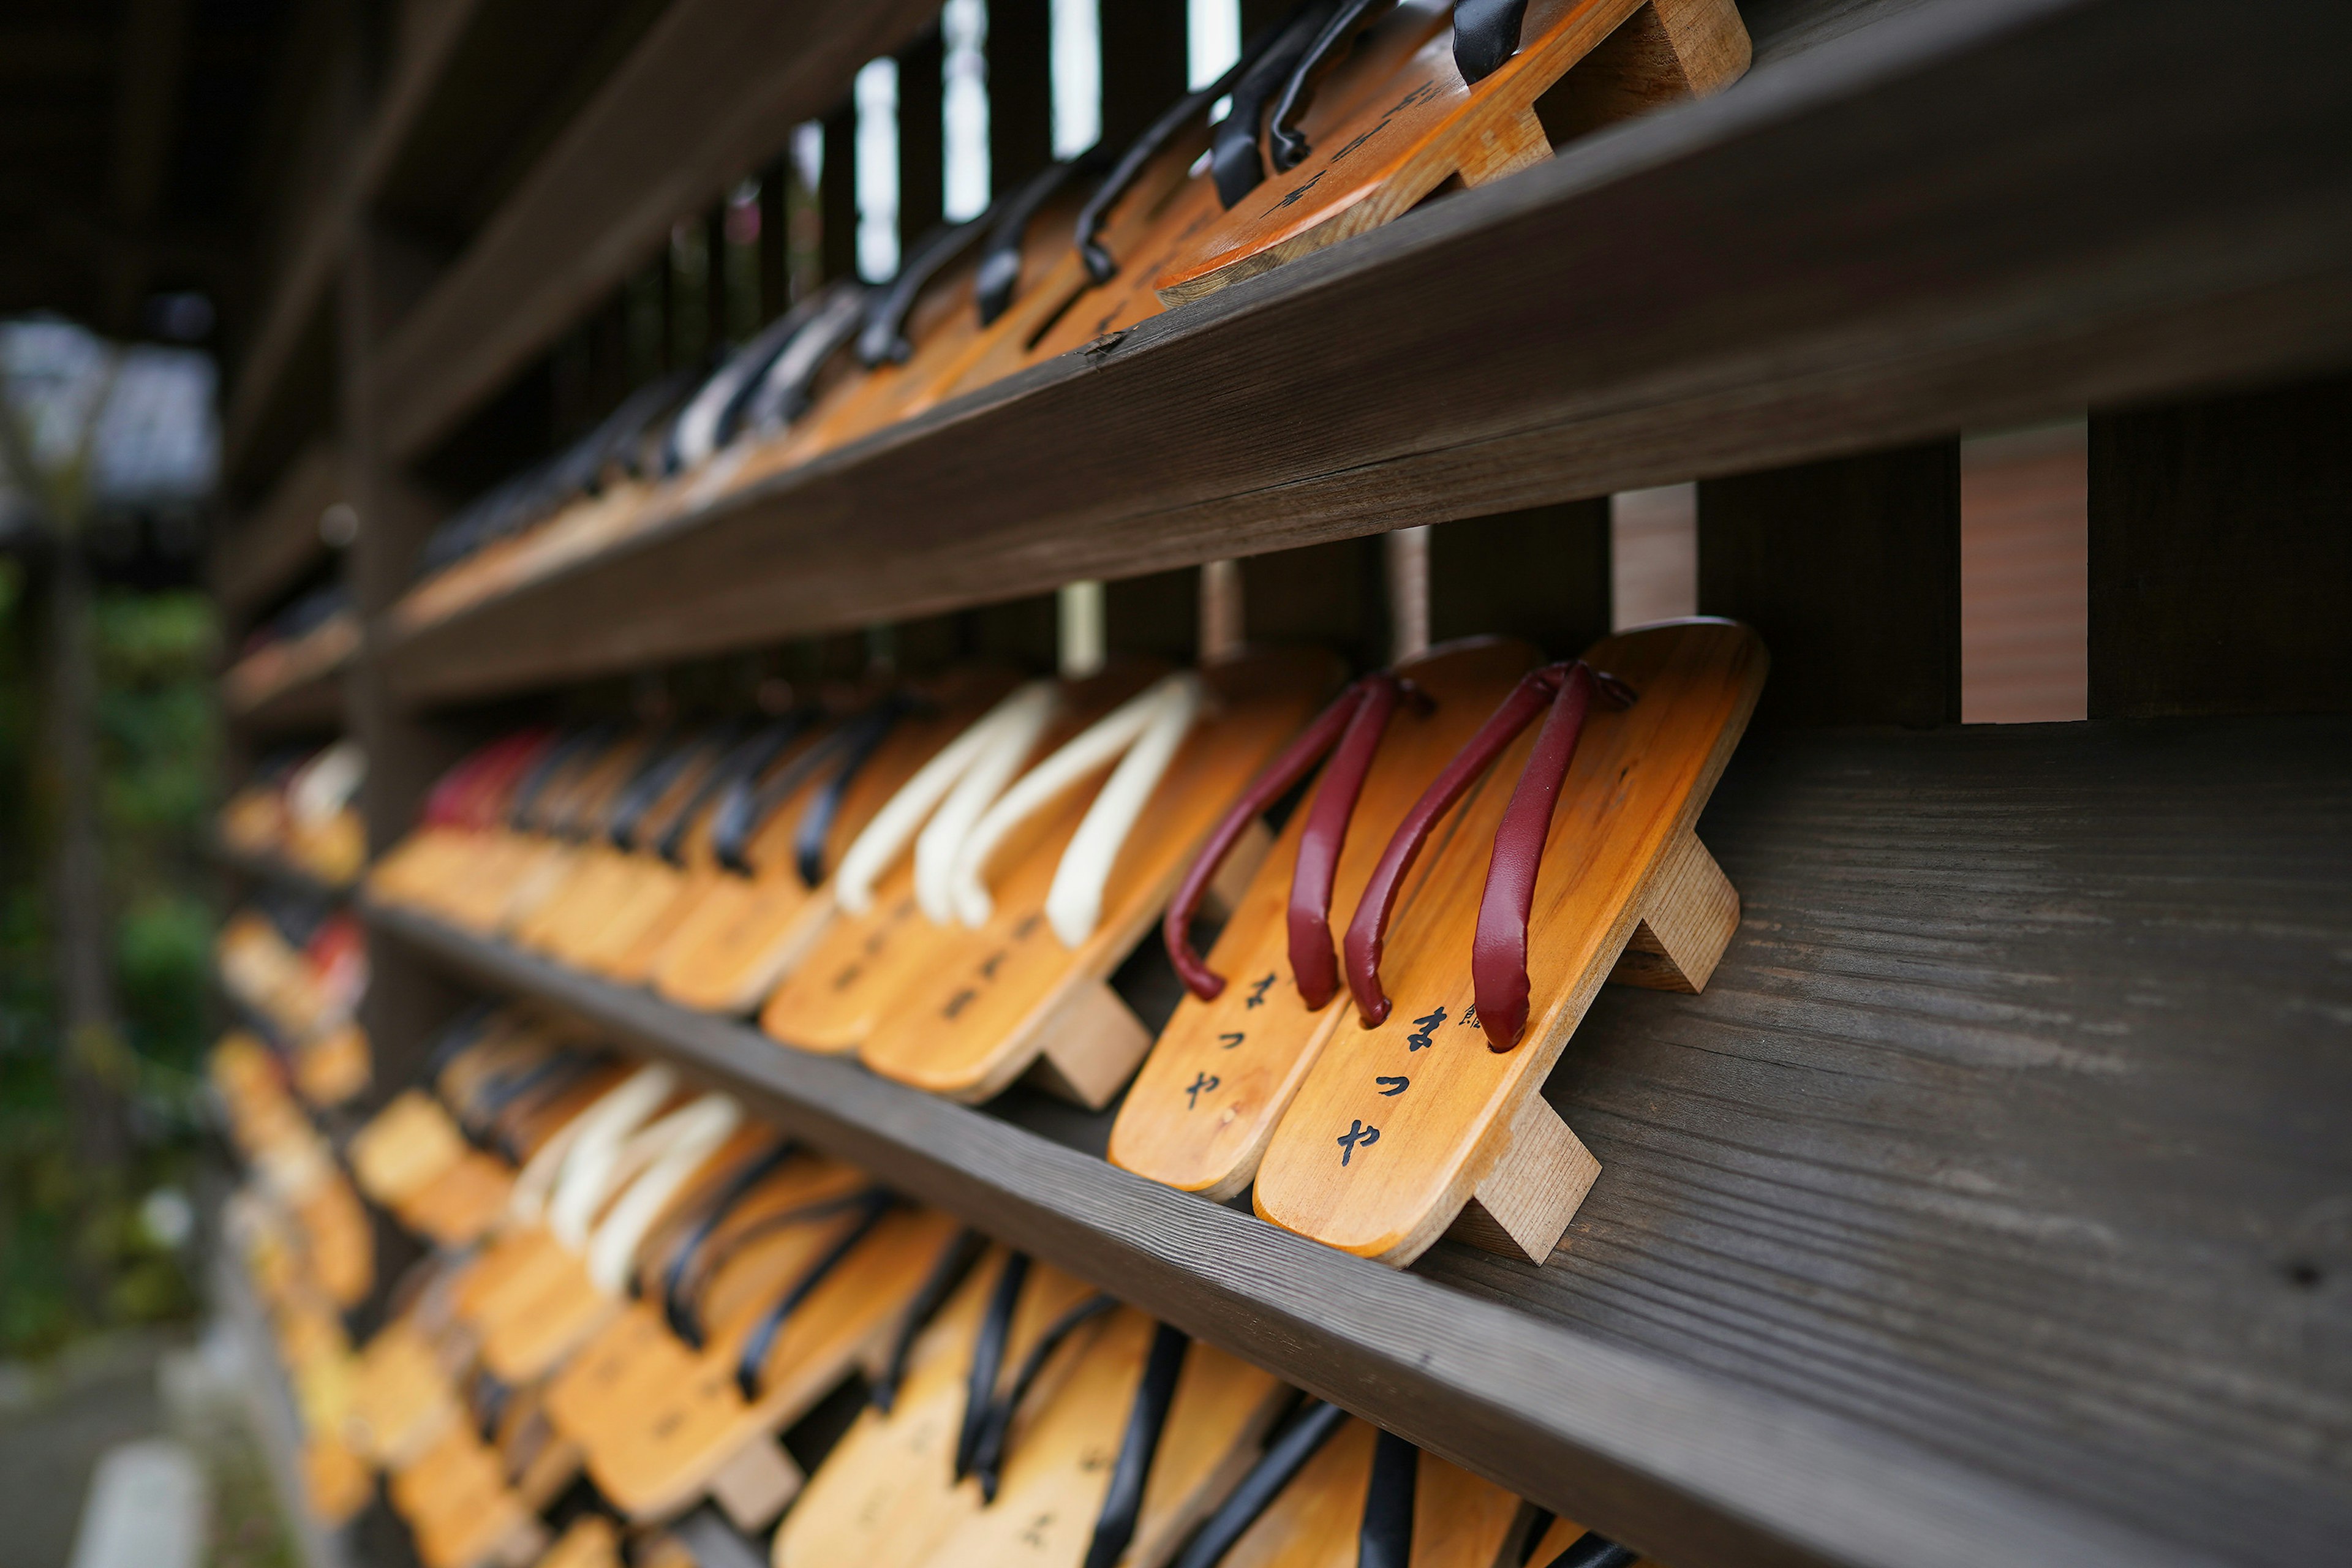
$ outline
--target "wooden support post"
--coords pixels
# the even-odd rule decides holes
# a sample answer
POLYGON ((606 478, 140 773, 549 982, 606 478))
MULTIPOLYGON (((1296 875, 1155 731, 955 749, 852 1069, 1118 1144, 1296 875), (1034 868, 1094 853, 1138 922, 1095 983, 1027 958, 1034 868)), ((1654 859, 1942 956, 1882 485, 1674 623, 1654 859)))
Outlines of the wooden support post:
POLYGON ((2352 622, 2340 603, 2352 566, 2352 376, 2250 395, 2147 410, 2094 414, 2089 429, 2088 715, 2094 718, 2259 711, 2341 711, 2352 708, 2352 622))
POLYGON ((757 289, 757 317, 762 326, 782 314, 791 304, 788 190, 791 177, 789 158, 779 157, 761 169, 760 175, 757 289))
MULTIPOLYGON (((418 552, 439 513, 425 492, 394 470, 383 450, 373 391, 375 353, 392 314, 383 295, 379 237, 363 218, 349 239, 337 310, 343 493, 359 513, 361 527, 343 561, 348 584, 363 629, 362 652, 345 683, 346 731, 364 747, 370 764, 360 799, 372 858, 410 828, 431 783, 462 750, 461 735, 406 713, 394 700, 380 661, 371 657, 378 618, 409 584, 418 552)), ((360 1013, 374 1056, 374 1083, 364 1102, 372 1107, 413 1080, 431 1035, 462 1000, 445 977, 407 947, 370 935, 371 982, 360 1013)))
POLYGON ((723 199, 707 211, 703 222, 704 246, 704 322, 703 347, 706 353, 728 340, 726 203, 723 199))
POLYGON ((1050 0, 990 0, 985 50, 988 73, 992 181, 995 192, 1006 192, 1051 161, 1050 0))
POLYGON ((1610 511, 1606 497, 1438 524, 1430 531, 1429 637, 1435 643, 1485 632, 1523 637, 1557 658, 1572 658, 1610 631, 1611 623, 1610 511))
POLYGON ((845 102, 824 119, 822 125, 823 159, 818 191, 820 272, 823 282, 856 277, 856 214, 855 150, 856 116, 854 103, 845 102))
POLYGON ((1699 608, 1753 625, 1771 651, 1772 671, 1755 720, 1761 724, 1948 724, 1959 719, 1958 448, 1957 439, 1699 483, 1699 608))
POLYGON ((898 226, 902 257, 911 254, 914 247, 942 221, 944 195, 944 40, 936 24, 898 57, 898 226))
POLYGON ((1122 150, 1187 89, 1188 34, 1186 0, 1118 0, 1099 8, 1102 144, 1115 152, 1122 150))

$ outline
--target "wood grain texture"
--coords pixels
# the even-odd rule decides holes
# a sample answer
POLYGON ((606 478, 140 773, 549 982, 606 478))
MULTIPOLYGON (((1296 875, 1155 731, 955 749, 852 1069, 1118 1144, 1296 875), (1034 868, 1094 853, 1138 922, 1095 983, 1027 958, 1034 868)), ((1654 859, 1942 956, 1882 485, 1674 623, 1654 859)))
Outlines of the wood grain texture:
POLYGON ((1772 650, 1777 674, 1757 711, 1759 723, 1945 723, 1959 720, 1960 659, 1959 474, 1958 440, 1950 440, 1702 482, 1697 488, 1698 603, 1702 614, 1729 616, 1755 626, 1772 650))
POLYGON ((2352 1440, 2352 1167, 2338 1132, 2352 1090, 2342 1038, 2352 994, 2337 954, 2352 943, 2352 845, 2341 805, 2352 721, 2260 719, 1751 736, 1699 828, 1746 900, 1744 923, 1702 997, 1606 987, 1549 1087, 1605 1166, 1559 1257, 1541 1270, 1443 1242, 1411 1273, 1392 1273, 1135 1178, 1006 1122, 398 914, 371 918, 479 984, 539 996, 740 1090, 788 1127, 1156 1313, 1556 1510, 1670 1562, 1978 1564, 1990 1540, 2025 1561, 2329 1563, 2352 1521, 2341 1460, 2352 1440))
POLYGON ((2102 718, 2260 711, 2342 711, 2352 707, 2352 621, 2343 614, 2342 594, 2352 571, 2352 379, 2337 379, 2188 405, 2095 415, 2090 428, 2089 713, 2102 718))
POLYGON ((793 124, 830 110, 860 64, 910 39, 937 12, 926 0, 840 0, 783 7, 745 0, 677 0, 564 131, 386 345, 378 384, 385 448, 399 458, 415 458, 639 263, 682 213, 694 211, 784 143, 793 124))
POLYGON ((409 700, 446 700, 1036 592, 1079 574, 1115 577, 1341 537, 1880 447, 2090 405, 2340 366, 2352 344, 2352 113, 2327 63, 2352 45, 2352 16, 2287 0, 2228 16, 2181 0, 1887 5, 1751 14, 1758 64, 1734 87, 1568 146, 1545 167, 1436 202, 1384 227, 961 398, 392 646, 388 673, 409 700))

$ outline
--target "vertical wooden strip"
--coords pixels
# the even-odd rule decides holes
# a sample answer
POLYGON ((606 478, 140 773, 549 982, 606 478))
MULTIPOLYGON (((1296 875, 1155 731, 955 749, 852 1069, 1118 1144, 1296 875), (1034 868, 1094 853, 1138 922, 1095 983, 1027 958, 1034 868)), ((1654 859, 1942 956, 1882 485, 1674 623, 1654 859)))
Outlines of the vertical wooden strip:
POLYGON ((856 120, 854 104, 845 101, 822 122, 823 162, 819 180, 819 248, 823 281, 856 277, 856 217, 855 140, 856 120))
POLYGON ((705 303, 703 346, 707 353, 728 340, 728 281, 726 225, 727 202, 724 197, 707 212, 703 220, 704 240, 704 277, 702 282, 705 303))
POLYGON ((1187 89, 1187 8, 1185 0, 1116 0, 1100 6, 1102 144, 1115 150, 1124 148, 1187 89))
POLYGON ((763 325, 783 312, 790 303, 787 187, 790 177, 788 158, 778 157, 760 171, 758 259, 756 279, 757 319, 763 325))
MULTIPOLYGON (((418 551, 439 515, 424 492, 394 469, 384 453, 374 393, 376 353, 386 318, 379 299, 373 230, 363 220, 350 238, 337 300, 338 395, 343 491, 361 516, 360 531, 341 562, 365 640, 346 680, 346 731, 364 747, 370 762, 360 801, 372 858, 410 828, 432 781, 460 753, 466 738, 453 729, 406 714, 394 700, 380 661, 370 656, 375 620, 410 584, 418 551)), ((446 978, 411 947, 370 934, 371 983, 360 1012, 374 1056, 375 1081, 366 1101, 378 1104, 414 1077, 431 1034, 458 1001, 446 978)))
POLYGON ((2089 713, 2092 718, 2257 711, 2342 711, 2352 708, 2352 620, 2343 602, 2352 577, 2352 376, 2157 409, 2093 414, 2089 437, 2089 713))
POLYGON ((1051 161, 1050 0, 990 0, 985 49, 990 113, 990 139, 992 186, 998 192, 1008 190, 1051 161))
POLYGON ((1607 497, 1439 524, 1431 530, 1430 580, 1430 636, 1435 643, 1486 632, 1524 637, 1557 658, 1571 658, 1609 632, 1611 625, 1611 520, 1607 497))
POLYGON ((943 94, 944 45, 941 32, 935 25, 898 57, 898 110, 899 174, 898 222, 902 257, 943 220, 944 154, 943 94))
POLYGON ((1772 672, 1757 715, 1759 722, 1785 724, 1948 723, 1959 718, 1959 496, 1958 440, 1951 440, 1703 482, 1698 487, 1699 609, 1752 624, 1771 650, 1772 672))

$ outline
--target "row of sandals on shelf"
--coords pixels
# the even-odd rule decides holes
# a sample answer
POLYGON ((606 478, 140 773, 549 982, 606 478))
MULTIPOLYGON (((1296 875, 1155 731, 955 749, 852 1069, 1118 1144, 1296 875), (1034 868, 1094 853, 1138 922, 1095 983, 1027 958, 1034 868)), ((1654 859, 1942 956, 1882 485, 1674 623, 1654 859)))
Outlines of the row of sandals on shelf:
MULTIPOLYGON (((351 1139, 345 1155, 360 1189, 436 1248, 397 1284, 383 1325, 363 1346, 337 1348, 335 1325, 275 1297, 315 1438, 312 1468, 355 1508, 379 1471, 426 1568, 541 1563, 555 1568, 700 1562, 673 1527, 711 1505, 744 1532, 782 1517, 770 1548, 778 1567, 1018 1563, 1042 1568, 1618 1568, 1637 1555, 1286 1385, 759 1123, 728 1095, 689 1089, 666 1064, 634 1064, 565 1026, 517 1011, 482 1009, 451 1026, 425 1074, 351 1139), (858 1373, 868 1395, 842 1435, 805 1475, 776 1437, 858 1373)), ((247 1155, 267 1164, 272 1138, 303 1141, 257 1064, 241 1056, 214 1072, 247 1155)))
POLYGON ((1402 1267, 1445 1234, 1544 1263, 1600 1168, 1539 1090, 1602 981, 1689 991, 1703 985, 1737 925, 1739 901, 1694 828, 1760 693, 1768 658, 1756 635, 1734 622, 1698 619, 1625 631, 1557 664, 1514 638, 1467 638, 1345 684, 1335 657, 1306 649, 1240 649, 1192 670, 1129 658, 1080 678, 1026 680, 988 666, 883 685, 836 710, 651 729, 605 724, 510 733, 460 762, 432 791, 423 825, 374 867, 369 896, 701 1010, 748 1016, 786 1048, 856 1056, 877 1073, 958 1100, 983 1101, 1022 1079, 1098 1110, 1119 1099, 1108 1157, 1140 1175, 1222 1200, 1248 1189, 1260 1216, 1308 1237, 1402 1267), (1155 927, 1186 990, 1154 1037, 1109 980, 1155 927))
POLYGON ((372 1051, 356 1013, 368 983, 369 966, 363 931, 349 910, 328 907, 312 897, 269 892, 233 912, 215 939, 215 971, 221 991, 242 1017, 257 1048, 266 1037, 287 1060, 293 1088, 308 1104, 321 1109, 348 1103, 367 1089, 373 1079, 372 1051))
POLYGON ((1479 185, 1549 157, 1547 117, 1568 136, 1673 98, 1714 91, 1746 70, 1750 45, 1732 0, 1307 0, 1252 41, 1223 77, 1177 102, 1116 159, 1097 153, 1055 165, 1001 197, 985 214, 914 246, 896 279, 869 287, 836 280, 714 365, 644 386, 576 446, 490 492, 452 519, 425 549, 425 579, 394 611, 396 625, 421 626, 839 448, 899 420, 1400 216, 1450 182, 1479 185))

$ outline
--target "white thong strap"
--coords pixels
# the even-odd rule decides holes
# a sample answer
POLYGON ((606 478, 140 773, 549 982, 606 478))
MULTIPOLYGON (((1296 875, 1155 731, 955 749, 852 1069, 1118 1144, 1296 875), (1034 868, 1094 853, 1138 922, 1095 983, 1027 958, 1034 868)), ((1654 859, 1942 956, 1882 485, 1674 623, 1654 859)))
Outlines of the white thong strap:
POLYGON ((1050 715, 1055 693, 1050 682, 1032 681, 1013 690, 926 763, 893 795, 846 850, 835 874, 835 899, 851 914, 863 914, 872 908, 875 884, 893 866, 944 798, 984 760, 1018 743, 1024 756, 1050 715))
POLYGON ((590 1220, 610 1192, 618 1159, 630 1135, 667 1101, 676 1087, 676 1072, 663 1064, 650 1064, 633 1075, 574 1120, 580 1130, 570 1141, 544 1210, 544 1220, 557 1237, 576 1247, 590 1220))
POLYGON ((993 911, 986 878, 992 856, 1015 827, 1114 761, 1139 752, 1132 768, 1122 763, 1090 809, 1055 876, 1056 893, 1067 879, 1072 890, 1062 897, 1071 917, 1068 928, 1055 921, 1056 934, 1073 947, 1089 934, 1111 864, 1181 740, 1203 705, 1204 689, 1196 675, 1182 671, 1163 679, 1082 732, 1024 775, 972 826, 958 856, 951 887, 954 915, 973 929, 984 924, 993 911))
POLYGON ((646 1145, 646 1165, 596 1226, 584 1254, 589 1275, 600 1289, 617 1295, 625 1287, 639 1245, 681 1189, 733 1133, 743 1117, 740 1105, 727 1095, 712 1093, 666 1117, 631 1140, 632 1145, 646 1145))
POLYGON ((1066 948, 1076 949, 1092 934, 1099 921, 1107 882, 1122 847, 1207 701, 1205 689, 1198 678, 1188 673, 1171 679, 1163 701, 1093 801, 1060 861, 1045 906, 1049 925, 1066 948))
POLYGON ((510 1219, 517 1224, 529 1224, 541 1219, 572 1149, 583 1131, 593 1125, 596 1114, 638 1080, 650 1068, 612 1087, 592 1105, 574 1116, 537 1148, 519 1173, 510 1190, 508 1210, 510 1219))
POLYGON ((953 919, 952 879, 964 844, 971 832, 1027 763, 1059 702, 1058 688, 1042 681, 1019 710, 1009 714, 933 815, 916 843, 915 879, 919 904, 934 924, 946 925, 953 919))

